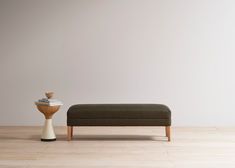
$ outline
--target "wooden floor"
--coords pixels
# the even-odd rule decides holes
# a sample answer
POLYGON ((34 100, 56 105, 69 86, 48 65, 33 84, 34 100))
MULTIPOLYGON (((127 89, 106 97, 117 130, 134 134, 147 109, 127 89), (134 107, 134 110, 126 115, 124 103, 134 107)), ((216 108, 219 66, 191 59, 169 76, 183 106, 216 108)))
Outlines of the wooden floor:
POLYGON ((172 142, 167 142, 164 131, 164 127, 86 127, 74 128, 74 141, 66 142, 66 127, 56 127, 57 141, 53 142, 40 142, 41 127, 0 127, 0 168, 46 168, 50 167, 57 168, 135 168, 222 168, 235 168, 235 128, 172 128, 172 142))

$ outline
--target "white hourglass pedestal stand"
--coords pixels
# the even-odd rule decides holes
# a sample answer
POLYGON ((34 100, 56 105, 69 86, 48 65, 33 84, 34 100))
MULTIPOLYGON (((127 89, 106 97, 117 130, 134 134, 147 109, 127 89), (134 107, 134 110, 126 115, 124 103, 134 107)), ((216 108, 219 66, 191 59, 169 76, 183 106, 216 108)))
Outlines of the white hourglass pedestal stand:
POLYGON ((53 127, 52 123, 52 119, 46 119, 44 125, 41 138, 41 141, 55 141, 56 139, 56 138, 53 127))

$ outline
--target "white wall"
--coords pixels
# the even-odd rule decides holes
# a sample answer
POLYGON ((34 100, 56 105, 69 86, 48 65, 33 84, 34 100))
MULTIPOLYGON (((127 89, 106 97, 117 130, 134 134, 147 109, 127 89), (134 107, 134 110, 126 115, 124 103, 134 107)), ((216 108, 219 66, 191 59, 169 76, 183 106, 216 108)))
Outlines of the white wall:
POLYGON ((66 125, 66 111, 70 105, 80 103, 162 103, 168 105, 172 110, 174 126, 221 126, 235 125, 235 112, 234 108, 235 96, 234 88, 235 84, 234 66, 235 58, 235 1, 231 0, 79 0, 75 1, 71 0, 0 0, 0 106, 0 125, 42 125, 44 116, 35 109, 34 101, 44 96, 44 92, 49 90, 56 92, 56 97, 64 102, 64 106, 54 117, 54 125, 66 125))

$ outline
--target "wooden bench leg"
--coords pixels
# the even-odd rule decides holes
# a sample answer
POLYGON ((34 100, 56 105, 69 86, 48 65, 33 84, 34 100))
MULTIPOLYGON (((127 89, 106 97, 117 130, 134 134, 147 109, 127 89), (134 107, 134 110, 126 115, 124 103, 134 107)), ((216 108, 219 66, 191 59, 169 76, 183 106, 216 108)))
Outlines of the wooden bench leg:
POLYGON ((165 127, 166 137, 168 137, 168 141, 171 141, 171 135, 170 130, 170 126, 167 126, 165 127))
POLYGON ((69 142, 72 138, 72 130, 73 130, 72 126, 67 126, 67 139, 69 142))
POLYGON ((73 137, 73 126, 71 126, 71 140, 73 137))

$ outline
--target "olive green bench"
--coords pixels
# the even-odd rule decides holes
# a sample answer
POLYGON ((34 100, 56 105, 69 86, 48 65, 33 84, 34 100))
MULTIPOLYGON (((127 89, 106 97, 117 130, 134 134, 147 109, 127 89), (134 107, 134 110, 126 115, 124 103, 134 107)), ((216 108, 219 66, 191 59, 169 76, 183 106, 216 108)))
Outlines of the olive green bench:
POLYGON ((169 142, 171 138, 170 134, 171 118, 171 113, 170 109, 166 106, 161 104, 78 104, 72 106, 68 109, 67 116, 67 138, 70 142, 73 136, 73 127, 76 126, 164 126, 165 128, 166 136, 169 142))

